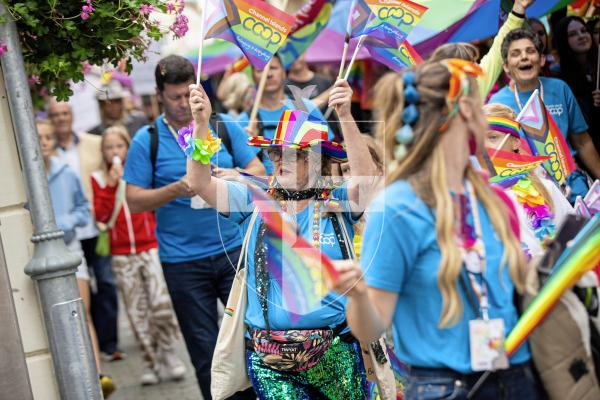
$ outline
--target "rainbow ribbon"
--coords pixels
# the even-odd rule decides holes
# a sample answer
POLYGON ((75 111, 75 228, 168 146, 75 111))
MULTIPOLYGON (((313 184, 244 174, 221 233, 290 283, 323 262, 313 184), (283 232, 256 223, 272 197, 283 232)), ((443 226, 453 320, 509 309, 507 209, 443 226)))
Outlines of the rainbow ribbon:
POLYGON ((596 216, 589 222, 575 239, 574 244, 557 262, 554 268, 555 272, 543 287, 519 320, 506 339, 505 348, 508 356, 513 355, 516 351, 548 314, 559 300, 561 296, 579 280, 584 273, 593 268, 600 262, 600 216, 596 216))

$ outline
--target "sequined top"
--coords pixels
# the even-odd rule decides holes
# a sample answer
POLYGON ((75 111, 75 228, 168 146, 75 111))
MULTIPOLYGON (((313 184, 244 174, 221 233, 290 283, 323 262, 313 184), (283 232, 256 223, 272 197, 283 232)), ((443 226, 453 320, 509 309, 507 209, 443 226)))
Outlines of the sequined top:
MULTIPOLYGON (((327 326, 332 327, 338 325, 344 321, 346 299, 331 291, 322 301, 323 308, 297 318, 292 319, 290 313, 281 307, 282 303, 282 290, 275 280, 271 280, 269 285, 268 300, 269 300, 268 315, 271 329, 298 329, 321 328, 327 326)), ((247 278, 249 287, 248 294, 248 308, 246 314, 246 324, 251 328, 265 329, 266 326, 256 292, 256 284, 254 266, 254 250, 260 222, 259 215, 253 227, 248 247, 248 266, 247 278)), ((242 237, 245 236, 253 209, 252 199, 245 185, 237 182, 227 182, 230 212, 227 218, 232 221, 239 224, 242 237)), ((321 250, 330 258, 336 260, 342 259, 342 253, 330 218, 323 216, 321 221, 320 244, 321 250)), ((332 196, 339 200, 344 222, 352 241, 354 234, 353 225, 359 220, 353 218, 349 211, 343 211, 347 198, 347 190, 345 184, 333 191, 332 196)), ((312 242, 312 220, 315 203, 311 201, 307 207, 297 215, 297 222, 303 237, 312 242)))

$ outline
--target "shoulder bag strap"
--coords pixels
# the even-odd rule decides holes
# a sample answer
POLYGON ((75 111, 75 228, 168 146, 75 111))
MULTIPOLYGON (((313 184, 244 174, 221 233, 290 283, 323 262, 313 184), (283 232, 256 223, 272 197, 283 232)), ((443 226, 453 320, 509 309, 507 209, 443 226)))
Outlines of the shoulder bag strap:
POLYGON ((247 265, 247 260, 248 246, 249 242, 256 219, 258 215, 258 208, 255 208, 253 211, 243 242, 239 259, 238 258, 238 263, 236 271, 237 272, 239 271, 243 261, 244 269, 247 265))
POLYGON ((114 208, 111 216, 109 220, 106 225, 107 229, 109 230, 113 228, 115 224, 116 220, 125 201, 126 183, 123 179, 120 179, 118 185, 116 192, 114 208))
POLYGON ((334 225, 334 230, 340 230, 345 243, 344 243, 346 251, 347 256, 344 257, 348 259, 356 260, 356 255, 352 240, 350 238, 345 222, 341 213, 336 211, 334 220, 332 221, 334 225))

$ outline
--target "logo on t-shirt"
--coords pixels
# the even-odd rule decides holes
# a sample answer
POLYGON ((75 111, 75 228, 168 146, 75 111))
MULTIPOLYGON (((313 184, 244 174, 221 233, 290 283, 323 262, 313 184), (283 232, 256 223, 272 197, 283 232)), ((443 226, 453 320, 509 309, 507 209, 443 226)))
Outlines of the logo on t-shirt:
POLYGON ((563 105, 561 104, 556 104, 548 105, 547 103, 546 107, 550 113, 551 115, 560 117, 563 113, 564 112, 563 105))
POLYGON ((333 247, 336 243, 336 239, 334 233, 328 233, 330 234, 322 233, 320 239, 321 246, 328 246, 333 247))

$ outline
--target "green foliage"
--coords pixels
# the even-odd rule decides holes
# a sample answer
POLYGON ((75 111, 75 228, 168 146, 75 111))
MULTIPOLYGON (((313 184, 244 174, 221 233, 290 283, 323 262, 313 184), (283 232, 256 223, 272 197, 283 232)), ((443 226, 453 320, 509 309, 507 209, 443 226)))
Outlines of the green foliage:
MULTIPOLYGON (((141 11, 143 7, 151 6, 156 11, 167 12, 166 0, 118 0, 114 1, 94 0, 35 0, 19 1, 2 0, 16 22, 22 48, 25 65, 32 87, 32 94, 36 103, 40 100, 40 92, 46 92, 62 100, 67 100, 72 94, 68 81, 78 82, 84 79, 84 69, 86 64, 103 66, 107 64, 116 65, 125 60, 127 70, 130 71, 132 58, 142 60, 150 39, 158 40, 165 34, 166 29, 161 30, 157 23, 150 20, 148 12, 141 11)), ((175 11, 178 15, 182 10, 182 2, 175 11)))

